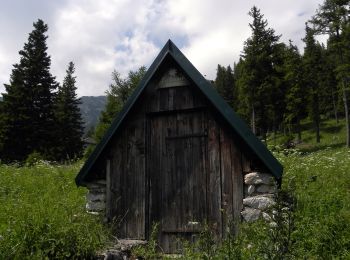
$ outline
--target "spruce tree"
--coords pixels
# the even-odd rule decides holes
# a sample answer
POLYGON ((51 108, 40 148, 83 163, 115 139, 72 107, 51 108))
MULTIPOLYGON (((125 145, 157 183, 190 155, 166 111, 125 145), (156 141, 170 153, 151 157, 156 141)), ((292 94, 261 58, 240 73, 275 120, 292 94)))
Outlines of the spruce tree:
POLYGON ((350 148, 350 114, 349 108, 350 80, 349 76, 350 70, 350 61, 348 56, 350 41, 349 33, 350 21, 349 17, 350 13, 350 0, 325 0, 323 4, 318 9, 315 16, 310 21, 314 27, 314 31, 319 34, 325 34, 329 36, 329 48, 334 50, 335 55, 335 59, 336 70, 335 70, 339 86, 341 87, 343 101, 346 124, 346 134, 347 132, 346 146, 350 148))
POLYGON ((141 80, 146 72, 146 67, 142 66, 138 70, 134 71, 129 71, 127 78, 122 78, 119 72, 113 70, 112 77, 113 83, 109 86, 109 90, 107 92, 107 102, 104 111, 102 111, 98 125, 96 127, 95 133, 95 137, 96 141, 100 141, 113 120, 122 109, 125 104, 132 93, 138 85, 141 80))
POLYGON ((303 61, 304 75, 304 81, 307 88, 308 102, 308 109, 309 115, 312 120, 314 124, 316 135, 316 142, 319 143, 320 141, 320 97, 322 93, 322 54, 321 46, 317 43, 314 37, 314 33, 312 29, 306 24, 306 35, 304 39, 303 39, 306 45, 304 51, 303 61))
POLYGON ((235 88, 233 72, 230 66, 229 65, 226 69, 225 67, 218 64, 217 71, 217 73, 214 85, 218 92, 228 104, 229 104, 232 108, 235 103, 235 88))
POLYGON ((35 151, 41 153, 45 158, 50 158, 51 150, 53 145, 55 124, 53 108, 54 90, 59 86, 50 72, 51 58, 47 55, 46 34, 48 26, 40 19, 33 24, 34 30, 29 34, 28 41, 20 52, 20 62, 14 65, 10 79, 10 84, 5 85, 6 93, 3 94, 3 127, 0 135, 2 146, 1 156, 3 160, 7 162, 17 160, 22 161, 31 153, 35 151))
POLYGON ((320 107, 321 107, 321 113, 328 117, 333 116, 336 120, 338 124, 338 110, 343 111, 341 108, 341 94, 342 90, 337 82, 336 75, 336 70, 337 66, 334 62, 334 52, 329 48, 325 48, 322 44, 321 53, 322 66, 322 71, 321 75, 322 79, 321 82, 323 91, 322 92, 320 107))
POLYGON ((235 82, 236 92, 237 97, 236 100, 237 104, 234 106, 235 110, 240 116, 240 117, 244 119, 247 123, 250 122, 250 115, 249 96, 247 92, 246 94, 246 80, 245 76, 247 75, 246 72, 246 68, 245 63, 242 57, 241 56, 238 62, 234 64, 233 73, 235 82))
POLYGON ((76 82, 74 63, 70 62, 66 71, 66 75, 61 86, 59 87, 55 104, 55 116, 57 125, 56 138, 57 142, 55 146, 55 151, 54 155, 55 159, 61 161, 69 159, 79 158, 82 154, 83 148, 82 138, 83 134, 83 123, 79 107, 80 101, 77 97, 75 84, 76 82))
POLYGON ((267 76, 266 81, 269 87, 265 91, 269 94, 269 98, 266 100, 267 114, 268 129, 272 129, 274 136, 274 140, 276 140, 277 131, 279 126, 283 123, 283 119, 286 111, 285 94, 286 96, 287 85, 284 78, 285 74, 284 68, 285 60, 285 54, 287 50, 287 46, 283 43, 277 43, 273 46, 273 50, 271 56, 272 69, 269 76, 267 76))
POLYGON ((302 64, 302 58, 298 50, 297 46, 293 45, 291 41, 286 51, 285 61, 284 66, 284 80, 287 87, 285 97, 286 108, 286 112, 284 118, 284 122, 288 125, 295 125, 295 129, 297 133, 298 141, 299 143, 301 140, 301 131, 300 122, 303 117, 305 113, 305 108, 306 94, 304 90, 303 76, 303 72, 301 68, 300 64, 302 64))
POLYGON ((251 127, 254 133, 259 133, 265 136, 267 129, 268 105, 273 103, 270 98, 275 87, 275 79, 271 76, 275 74, 274 61, 274 54, 280 36, 276 36, 274 30, 267 27, 268 24, 263 15, 258 8, 254 6, 248 14, 253 18, 253 22, 249 25, 252 31, 252 35, 245 43, 242 57, 244 66, 244 72, 241 79, 239 79, 240 85, 240 94, 244 93, 246 95, 245 104, 251 115, 251 127))

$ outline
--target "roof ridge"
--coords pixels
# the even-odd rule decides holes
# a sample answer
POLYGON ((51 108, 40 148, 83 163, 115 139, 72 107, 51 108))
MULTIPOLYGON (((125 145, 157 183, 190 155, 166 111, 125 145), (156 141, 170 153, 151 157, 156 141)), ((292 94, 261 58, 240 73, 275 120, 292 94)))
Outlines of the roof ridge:
POLYGON ((283 170, 282 166, 261 141, 254 135, 241 118, 238 117, 233 110, 222 98, 215 90, 212 86, 201 74, 177 47, 173 42, 169 39, 147 71, 145 75, 135 90, 127 101, 121 112, 116 117, 109 128, 106 132, 101 141, 95 148, 81 169, 75 180, 77 185, 83 185, 83 181, 102 152, 130 110, 166 57, 170 55, 175 61, 206 97, 222 115, 229 124, 248 146, 259 158, 277 179, 281 178, 283 170))

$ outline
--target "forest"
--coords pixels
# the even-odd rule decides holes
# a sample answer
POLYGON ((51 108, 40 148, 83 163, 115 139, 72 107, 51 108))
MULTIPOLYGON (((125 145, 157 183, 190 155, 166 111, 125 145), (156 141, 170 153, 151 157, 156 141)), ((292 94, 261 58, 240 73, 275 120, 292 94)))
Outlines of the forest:
MULTIPOLYGON (((302 138, 300 123, 303 119, 312 120, 316 143, 321 142, 320 128, 321 120, 333 118, 338 122, 340 118, 345 118, 347 131, 346 146, 350 146, 349 110, 350 40, 349 1, 327 0, 305 24, 304 51, 299 50, 292 40, 286 43, 280 41, 281 35, 277 35, 256 5, 249 10, 251 36, 246 40, 239 60, 226 67, 218 64, 216 78, 212 81, 213 85, 224 99, 250 126, 253 132, 264 141, 275 140, 277 133, 282 133, 290 143, 300 143, 302 138), (317 41, 317 35, 327 35, 327 43, 321 43, 317 41)), ((59 84, 50 72, 51 58, 48 54, 46 45, 48 26, 40 19, 34 24, 34 30, 29 34, 28 41, 21 50, 19 63, 15 63, 0 106, 0 157, 3 162, 23 162, 29 157, 38 157, 51 161, 61 161, 79 158, 83 155, 83 144, 81 140, 83 133, 82 120, 78 107, 79 101, 76 94, 74 62, 69 63, 63 83, 59 84)), ((90 136, 98 142, 116 115, 121 109, 147 70, 142 65, 137 71, 131 71, 124 79, 117 70, 112 72, 112 81, 107 92, 107 104, 95 129, 89 131, 90 136)))
MULTIPOLYGON (((249 13, 252 21, 249 25, 251 29, 251 35, 245 42, 240 59, 234 63, 233 67, 218 64, 216 78, 211 81, 219 93, 235 112, 239 114, 251 128, 253 132, 266 142, 268 135, 273 142, 277 134, 283 134, 290 143, 300 143, 302 139, 301 120, 308 120, 312 121, 316 143, 321 143, 320 126, 322 119, 335 119, 338 124, 340 118, 345 118, 347 129, 346 146, 349 147, 349 110, 350 40, 349 1, 326 1, 305 24, 304 49, 302 53, 291 39, 288 44, 280 41, 281 35, 276 35, 275 31, 268 26, 268 22, 257 7, 253 7, 249 13), (317 41, 318 35, 327 35, 328 39, 326 44, 317 41)), ((100 140, 104 132, 113 119, 115 114, 120 110, 133 90, 146 71, 145 66, 136 71, 130 71, 128 76, 124 78, 115 70, 112 75, 112 82, 107 93, 108 103, 101 117, 94 136, 96 140, 100 140)))

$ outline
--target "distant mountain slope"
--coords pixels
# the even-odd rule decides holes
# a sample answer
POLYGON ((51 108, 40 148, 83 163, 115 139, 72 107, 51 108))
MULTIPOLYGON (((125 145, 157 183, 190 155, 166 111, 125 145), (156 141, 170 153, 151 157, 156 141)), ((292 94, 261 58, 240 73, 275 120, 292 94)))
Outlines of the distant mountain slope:
MULTIPOLYGON (((95 127, 98 122, 101 111, 105 108, 106 100, 107 100, 106 96, 82 96, 81 99, 82 102, 79 107, 81 112, 84 123, 85 130, 85 134, 91 127, 95 127)), ((2 101, 4 97, 0 96, 0 101, 2 101)))
POLYGON ((105 107, 106 102, 107 100, 106 96, 82 96, 81 99, 81 104, 79 107, 81 112, 85 127, 85 132, 86 132, 92 127, 96 126, 97 122, 98 124, 99 117, 102 111, 105 107))

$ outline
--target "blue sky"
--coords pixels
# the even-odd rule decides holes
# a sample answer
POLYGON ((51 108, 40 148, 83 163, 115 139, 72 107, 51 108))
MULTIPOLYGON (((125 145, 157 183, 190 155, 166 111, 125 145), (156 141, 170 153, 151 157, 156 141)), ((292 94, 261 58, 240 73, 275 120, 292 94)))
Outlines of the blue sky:
POLYGON ((287 43, 290 38, 302 51, 303 45, 301 40, 304 36, 305 23, 315 12, 322 0, 131 0, 57 0, 53 1, 41 0, 2 0, 0 12, 0 32, 2 36, 0 43, 0 92, 4 92, 3 84, 8 82, 13 64, 19 61, 18 51, 22 49, 34 22, 40 17, 49 25, 48 52, 52 59, 51 72, 62 82, 68 62, 74 61, 76 68, 78 95, 103 95, 111 82, 111 73, 115 69, 125 76, 129 70, 134 70, 143 65, 149 66, 160 50, 170 37, 204 76, 210 79, 215 78, 217 64, 230 65, 237 61, 242 50, 244 42, 251 34, 248 24, 251 20, 248 14, 250 8, 254 5, 261 9, 271 28, 275 29, 276 34, 282 34, 281 40, 287 43))

